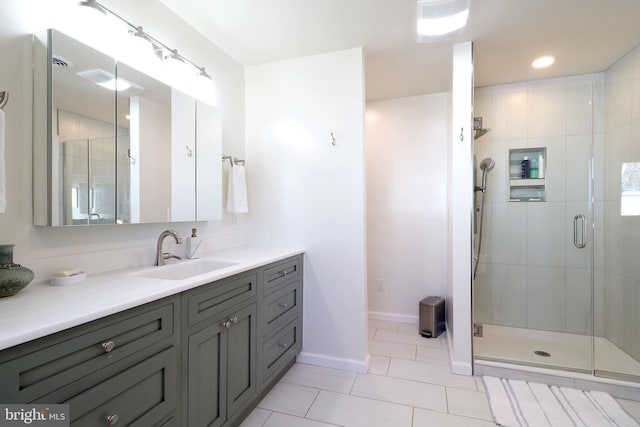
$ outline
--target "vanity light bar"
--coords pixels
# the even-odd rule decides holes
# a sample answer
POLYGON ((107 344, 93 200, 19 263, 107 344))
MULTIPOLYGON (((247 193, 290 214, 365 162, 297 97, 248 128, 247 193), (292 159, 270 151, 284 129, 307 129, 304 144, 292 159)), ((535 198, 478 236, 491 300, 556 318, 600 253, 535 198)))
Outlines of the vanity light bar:
POLYGON ((163 49, 169 52, 167 56, 169 56, 180 61, 188 62, 190 64, 198 71, 196 75, 211 80, 210 75, 205 70, 205 68, 199 65, 180 54, 178 54, 177 49, 171 48, 156 38, 145 32, 141 26, 135 25, 100 3, 96 0, 85 0, 77 2, 79 6, 92 8, 106 15, 107 13, 119 19, 131 28, 131 34, 136 37, 139 37, 151 43, 153 49, 156 54, 159 50, 163 49))

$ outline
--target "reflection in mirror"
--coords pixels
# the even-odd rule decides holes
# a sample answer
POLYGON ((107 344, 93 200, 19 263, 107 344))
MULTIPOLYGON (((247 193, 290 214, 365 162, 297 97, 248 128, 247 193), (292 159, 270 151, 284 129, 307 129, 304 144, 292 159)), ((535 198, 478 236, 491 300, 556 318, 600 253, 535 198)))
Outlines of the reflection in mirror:
POLYGON ((80 225, 146 223, 213 220, 221 218, 221 112, 160 82, 55 30, 34 34, 34 224, 39 225, 80 225))

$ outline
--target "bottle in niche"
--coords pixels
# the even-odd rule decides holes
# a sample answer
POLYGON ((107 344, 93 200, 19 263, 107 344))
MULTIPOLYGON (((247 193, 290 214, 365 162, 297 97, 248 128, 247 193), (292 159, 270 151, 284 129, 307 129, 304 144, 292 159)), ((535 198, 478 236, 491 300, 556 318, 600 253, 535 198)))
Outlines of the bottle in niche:
POLYGON ((187 239, 187 258, 194 259, 201 258, 203 250, 202 243, 202 239, 197 236, 197 229, 192 227, 192 232, 191 236, 187 239))
POLYGON ((521 171, 520 178, 522 179, 526 179, 530 177, 530 162, 528 158, 528 156, 524 156, 524 158, 521 162, 521 171))
POLYGON ((538 178, 539 174, 539 169, 538 162, 535 157, 530 160, 529 178, 535 179, 538 178))
POLYGON ((545 176, 545 164, 544 157, 543 155, 539 155, 538 158, 538 178, 544 178, 545 176))

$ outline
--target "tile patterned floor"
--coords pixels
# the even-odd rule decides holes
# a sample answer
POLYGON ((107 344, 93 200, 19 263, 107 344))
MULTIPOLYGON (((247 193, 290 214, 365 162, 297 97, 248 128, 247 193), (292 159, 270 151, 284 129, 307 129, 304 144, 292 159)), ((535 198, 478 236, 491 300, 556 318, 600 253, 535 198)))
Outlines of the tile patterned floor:
MULTIPOLYGON (((485 390, 480 377, 468 377, 451 374, 447 341, 444 334, 434 339, 426 339, 419 336, 416 325, 373 320, 369 320, 369 348, 371 362, 368 374, 362 374, 296 363, 243 423, 240 427, 319 427, 326 426, 365 427, 485 427, 493 426, 485 390)), ((640 419, 640 402, 619 400, 621 404, 632 416, 640 419)))

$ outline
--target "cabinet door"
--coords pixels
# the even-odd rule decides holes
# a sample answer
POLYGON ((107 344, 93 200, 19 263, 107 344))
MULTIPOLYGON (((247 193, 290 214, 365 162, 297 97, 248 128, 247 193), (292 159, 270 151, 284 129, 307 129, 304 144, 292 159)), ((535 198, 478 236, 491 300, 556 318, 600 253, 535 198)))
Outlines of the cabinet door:
POLYGON ((227 372, 226 368, 227 362, 226 328, 217 322, 189 336, 188 341, 188 426, 193 427, 207 426, 212 427, 220 426, 226 419, 226 392, 227 372))
POLYGON ((227 408, 229 417, 246 402, 252 398, 256 390, 256 382, 257 318, 256 303, 234 313, 230 316, 231 322, 227 335, 228 351, 228 361, 227 370, 228 374, 227 387, 227 408))

